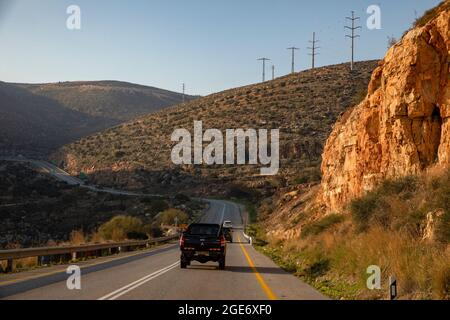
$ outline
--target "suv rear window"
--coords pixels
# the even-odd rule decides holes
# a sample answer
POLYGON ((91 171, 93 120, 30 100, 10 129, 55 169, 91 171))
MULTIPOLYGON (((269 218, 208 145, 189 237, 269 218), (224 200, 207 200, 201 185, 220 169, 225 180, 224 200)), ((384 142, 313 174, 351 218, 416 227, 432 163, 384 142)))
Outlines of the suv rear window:
POLYGON ((220 229, 220 227, 219 226, 211 225, 191 225, 188 230, 188 234, 195 235, 203 235, 214 236, 218 236, 220 229))

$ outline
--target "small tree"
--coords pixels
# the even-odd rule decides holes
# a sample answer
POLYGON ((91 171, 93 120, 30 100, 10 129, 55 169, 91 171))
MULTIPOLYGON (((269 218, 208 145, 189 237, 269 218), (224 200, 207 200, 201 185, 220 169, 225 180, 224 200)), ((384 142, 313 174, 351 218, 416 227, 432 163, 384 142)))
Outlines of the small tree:
POLYGON ((102 225, 99 229, 99 233, 104 240, 109 240, 120 241, 132 238, 135 239, 139 234, 139 239, 144 232, 144 227, 142 221, 139 219, 134 217, 121 215, 113 218, 108 222, 102 225))
POLYGON ((185 212, 178 209, 170 209, 168 210, 167 210, 162 213, 161 214, 159 218, 160 223, 166 225, 175 225, 175 218, 178 218, 178 224, 184 224, 188 223, 189 219, 189 216, 185 212))
POLYGON ((395 45, 398 41, 394 36, 389 36, 387 37, 388 39, 388 49, 389 49, 395 45))

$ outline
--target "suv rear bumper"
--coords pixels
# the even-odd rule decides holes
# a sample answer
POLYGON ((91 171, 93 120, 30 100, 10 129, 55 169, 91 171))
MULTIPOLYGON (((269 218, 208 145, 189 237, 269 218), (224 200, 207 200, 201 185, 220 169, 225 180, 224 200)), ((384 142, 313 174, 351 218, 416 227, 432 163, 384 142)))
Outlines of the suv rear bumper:
POLYGON ((182 260, 187 261, 197 261, 201 263, 205 263, 210 261, 217 262, 218 262, 224 258, 226 254, 225 251, 198 251, 184 250, 186 251, 182 251, 181 258, 182 260))

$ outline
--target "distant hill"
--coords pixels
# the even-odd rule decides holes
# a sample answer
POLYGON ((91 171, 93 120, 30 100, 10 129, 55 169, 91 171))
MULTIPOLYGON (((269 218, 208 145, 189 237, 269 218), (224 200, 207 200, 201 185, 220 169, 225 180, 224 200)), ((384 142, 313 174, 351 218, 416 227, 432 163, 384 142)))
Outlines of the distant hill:
POLYGON ((70 172, 76 174, 82 172, 89 174, 93 180, 104 184, 132 188, 144 188, 158 192, 182 190, 201 190, 208 193, 220 193, 223 188, 237 184, 248 188, 269 191, 292 182, 320 181, 320 172, 319 168, 324 144, 340 114, 363 99, 366 95, 371 74, 377 65, 377 61, 357 62, 355 71, 351 72, 348 64, 335 65, 297 73, 263 83, 230 90, 215 94, 149 115, 83 139, 60 150, 54 159, 61 160, 70 172), (193 166, 175 167, 170 160, 171 148, 175 145, 170 140, 173 129, 184 128, 192 132, 194 120, 203 120, 204 128, 216 128, 221 130, 239 128, 281 128, 281 171, 278 176, 265 178, 260 176, 258 168, 246 166, 193 166))
MULTIPOLYGON (((96 117, 103 117, 116 120, 120 122, 126 121, 152 112, 160 110, 168 106, 178 105, 182 100, 182 94, 161 89, 123 82, 113 81, 98 81, 94 82, 68 82, 49 84, 19 84, 17 85, 28 90, 37 95, 43 96, 54 100, 68 108, 96 117)), ((192 100, 193 97, 187 96, 187 101, 192 100)))
MULTIPOLYGON (((117 125, 128 120, 180 103, 182 99, 182 94, 155 88, 121 82, 109 81, 99 82, 73 82, 50 84, 12 84, 0 82, 0 150, 20 150, 24 152, 32 151, 40 153, 47 153, 65 144, 70 143, 85 136, 117 125)), ((185 100, 190 101, 195 97, 187 96, 185 100)))

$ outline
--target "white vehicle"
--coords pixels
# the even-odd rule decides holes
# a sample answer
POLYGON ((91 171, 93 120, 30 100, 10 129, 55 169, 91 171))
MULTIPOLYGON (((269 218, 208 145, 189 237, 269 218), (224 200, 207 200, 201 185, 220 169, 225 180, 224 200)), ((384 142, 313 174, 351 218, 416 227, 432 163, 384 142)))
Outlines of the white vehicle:
POLYGON ((223 228, 229 228, 229 229, 233 228, 233 225, 231 221, 224 221, 223 224, 223 228))

